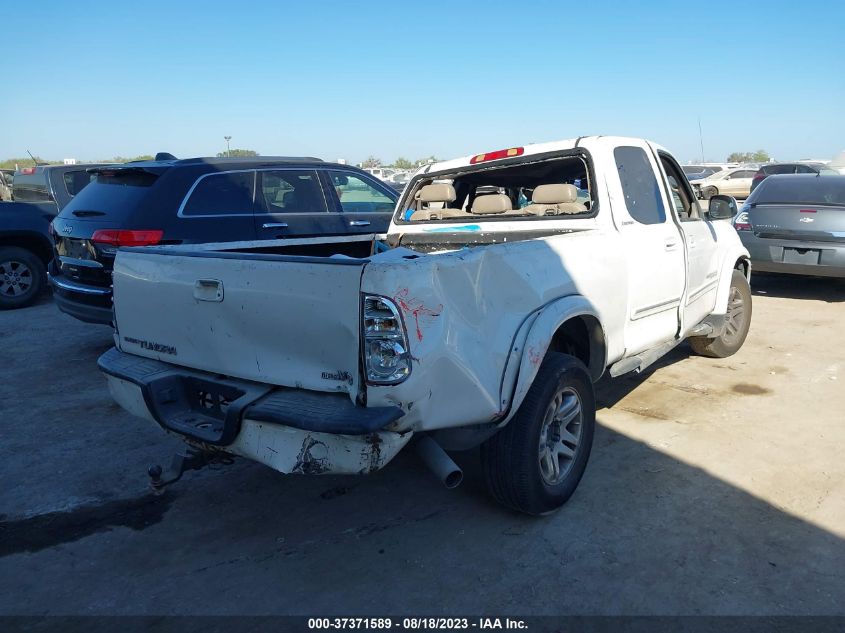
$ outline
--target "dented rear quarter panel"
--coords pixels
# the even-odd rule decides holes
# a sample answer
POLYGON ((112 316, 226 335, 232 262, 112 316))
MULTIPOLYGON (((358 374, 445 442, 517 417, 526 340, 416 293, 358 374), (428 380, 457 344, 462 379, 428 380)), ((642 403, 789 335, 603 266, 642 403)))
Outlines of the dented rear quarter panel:
MULTIPOLYGON (((397 405, 408 413, 398 422, 398 429, 428 430, 485 423, 506 419, 514 389, 519 367, 525 357, 536 370, 555 331, 551 329, 531 338, 532 349, 522 349, 535 317, 550 305, 570 299, 582 306, 586 304, 607 331, 623 332, 627 299, 624 287, 616 278, 624 266, 624 255, 617 232, 597 226, 582 231, 529 240, 466 248, 456 251, 426 255, 403 261, 379 262, 377 256, 363 269, 362 292, 390 297, 402 311, 413 359, 411 375, 400 385, 367 387, 368 406, 397 405)), ((608 357, 619 356, 623 351, 621 336, 608 340, 608 357)))

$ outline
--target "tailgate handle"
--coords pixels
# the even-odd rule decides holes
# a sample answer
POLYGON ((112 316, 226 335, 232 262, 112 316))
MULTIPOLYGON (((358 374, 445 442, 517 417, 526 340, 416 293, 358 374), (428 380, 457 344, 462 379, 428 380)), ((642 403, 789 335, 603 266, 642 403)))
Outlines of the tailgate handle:
POLYGON ((220 280, 210 279, 200 279, 195 282, 193 294, 194 298, 200 301, 219 302, 223 302, 224 292, 223 285, 220 280))

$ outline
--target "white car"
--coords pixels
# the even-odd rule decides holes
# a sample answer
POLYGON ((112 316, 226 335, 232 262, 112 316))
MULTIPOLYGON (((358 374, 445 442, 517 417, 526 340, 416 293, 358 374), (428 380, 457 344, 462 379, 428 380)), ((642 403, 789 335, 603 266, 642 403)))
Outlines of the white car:
POLYGON ((416 173, 402 195, 387 235, 120 249, 114 267, 115 346, 98 360, 115 400, 129 411, 185 439, 192 451, 169 472, 151 471, 156 488, 173 481, 186 469, 237 454, 287 474, 366 473, 381 469, 410 442, 449 487, 460 481, 460 471, 444 451, 480 447, 483 470, 491 495, 507 506, 534 515, 556 510, 573 493, 585 469, 592 446, 596 407, 592 384, 602 376, 641 371, 687 338, 696 352, 713 358, 731 355, 742 346, 750 325, 749 256, 730 223, 737 204, 725 195, 711 199, 709 214, 701 210, 678 162, 662 147, 641 139, 604 136, 515 147, 432 164, 416 173))

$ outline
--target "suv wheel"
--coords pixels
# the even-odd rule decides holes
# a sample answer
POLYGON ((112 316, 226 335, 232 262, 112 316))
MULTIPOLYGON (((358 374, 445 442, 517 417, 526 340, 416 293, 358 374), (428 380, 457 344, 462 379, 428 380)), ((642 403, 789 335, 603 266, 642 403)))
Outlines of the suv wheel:
POLYGON ((574 492, 585 470, 592 446, 595 422, 595 402, 592 382, 586 367, 575 357, 559 353, 549 353, 543 362, 533 384, 516 414, 506 426, 482 445, 481 452, 482 467, 487 485, 493 497, 503 504, 515 510, 534 515, 548 514, 563 505, 574 492))
POLYGON ((33 252, 17 247, 0 247, 0 309, 11 309, 24 307, 32 303, 38 296, 44 286, 44 281, 46 274, 44 264, 33 252))

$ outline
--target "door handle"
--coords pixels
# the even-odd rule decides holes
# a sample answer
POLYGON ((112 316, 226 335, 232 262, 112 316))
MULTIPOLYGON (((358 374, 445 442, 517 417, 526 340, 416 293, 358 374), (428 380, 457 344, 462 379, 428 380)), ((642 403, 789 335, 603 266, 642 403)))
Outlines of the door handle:
POLYGON ((264 223, 262 226, 263 229, 280 228, 285 228, 289 227, 287 223, 264 223))
POLYGON ((672 237, 670 238, 666 238, 664 242, 664 248, 666 251, 670 251, 674 250, 677 246, 677 242, 676 238, 672 237))
POLYGON ((222 281, 214 279, 200 279, 195 282, 193 293, 194 298, 200 301, 217 302, 223 302, 224 292, 222 281))
POLYGON ((353 220, 349 222, 350 227, 351 226, 368 226, 371 224, 370 221, 358 220, 353 220))

